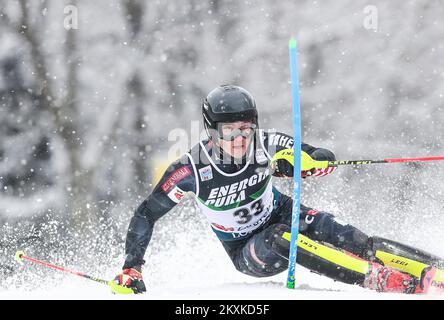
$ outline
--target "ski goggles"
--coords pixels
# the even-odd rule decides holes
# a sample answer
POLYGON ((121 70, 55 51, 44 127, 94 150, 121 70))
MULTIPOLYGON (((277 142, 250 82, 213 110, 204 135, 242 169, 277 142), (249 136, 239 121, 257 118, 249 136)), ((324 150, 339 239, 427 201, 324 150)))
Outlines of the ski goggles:
POLYGON ((240 136, 247 138, 253 136, 257 127, 257 125, 253 123, 247 123, 243 124, 239 127, 234 123, 218 123, 217 126, 220 138, 227 141, 232 141, 236 138, 240 136))

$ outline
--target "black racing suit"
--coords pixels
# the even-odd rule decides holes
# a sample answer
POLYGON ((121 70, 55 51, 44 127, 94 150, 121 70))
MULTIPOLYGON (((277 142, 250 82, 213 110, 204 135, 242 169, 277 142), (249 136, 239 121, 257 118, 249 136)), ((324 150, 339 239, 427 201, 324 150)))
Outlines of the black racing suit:
MULTIPOLYGON (((270 160, 277 151, 293 148, 293 138, 283 133, 258 130, 251 148, 245 157, 237 163, 228 157, 209 140, 202 141, 179 159, 170 165, 152 193, 142 203, 137 209, 130 223, 126 240, 126 257, 124 268, 139 267, 144 264, 144 255, 152 235, 154 223, 174 207, 188 191, 194 193, 197 203, 208 219, 213 230, 216 234, 233 262, 237 270, 254 277, 263 277, 275 275, 285 270, 288 266, 288 257, 289 243, 282 240, 282 235, 290 231, 291 221, 292 199, 278 191, 271 185, 271 178, 279 172, 286 171, 279 164, 276 172, 270 172, 270 160)), ((356 256, 360 259, 375 260, 375 252, 382 249, 432 264, 440 259, 386 239, 368 236, 353 226, 336 221, 332 214, 301 205, 299 232, 312 240, 329 245, 356 256), (391 245, 392 250, 387 249, 387 242, 391 245)), ((366 272, 357 272, 345 264, 338 265, 327 258, 300 248, 297 258, 298 263, 313 271, 346 283, 363 284, 366 272)), ((313 159, 335 161, 335 156, 331 151, 302 143, 301 149, 310 155, 313 159)))

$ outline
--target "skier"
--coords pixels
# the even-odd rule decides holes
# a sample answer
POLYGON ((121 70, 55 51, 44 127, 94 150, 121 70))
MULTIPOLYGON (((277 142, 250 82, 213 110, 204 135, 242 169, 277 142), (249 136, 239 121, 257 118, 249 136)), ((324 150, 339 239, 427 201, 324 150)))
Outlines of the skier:
MULTIPOLYGON (((203 119, 208 138, 194 146, 191 150, 169 166, 152 193, 140 204, 130 222, 125 245, 126 258, 121 273, 113 280, 119 285, 130 288, 135 294, 147 291, 142 276, 145 252, 151 238, 155 222, 178 204, 187 191, 193 193, 199 206, 228 254, 237 270, 253 277, 266 277, 275 275, 287 269, 288 262, 292 204, 291 198, 279 192, 272 185, 272 177, 293 177, 292 151, 293 139, 286 134, 259 129, 255 99, 245 89, 232 85, 222 85, 211 91, 202 104, 203 119)), ((340 222, 331 214, 301 205, 297 263, 315 272, 345 283, 353 284, 383 292, 424 293, 430 288, 441 288, 444 281, 442 269, 444 265, 443 260, 425 252, 381 237, 369 236, 351 225, 340 222)), ((310 160, 335 161, 335 156, 331 151, 302 143, 302 178, 331 174, 335 168, 319 169, 310 167, 310 160)))

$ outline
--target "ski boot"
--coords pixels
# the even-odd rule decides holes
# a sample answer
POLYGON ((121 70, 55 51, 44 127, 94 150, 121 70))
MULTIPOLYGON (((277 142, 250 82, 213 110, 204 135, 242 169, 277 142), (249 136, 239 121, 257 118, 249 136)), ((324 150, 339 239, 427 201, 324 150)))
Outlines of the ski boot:
POLYGON ((377 263, 371 262, 371 268, 369 272, 366 276, 363 284, 361 285, 365 288, 367 288, 381 292, 404 293, 418 293, 418 288, 420 291, 420 284, 418 279, 408 274, 392 268, 383 266, 383 265, 377 263))

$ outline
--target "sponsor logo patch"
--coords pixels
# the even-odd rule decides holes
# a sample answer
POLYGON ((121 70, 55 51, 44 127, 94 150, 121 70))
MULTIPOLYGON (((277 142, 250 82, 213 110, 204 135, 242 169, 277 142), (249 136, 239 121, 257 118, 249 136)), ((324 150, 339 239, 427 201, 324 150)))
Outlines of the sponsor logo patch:
POLYGON ((179 203, 184 196, 185 196, 186 192, 179 188, 180 187, 174 186, 168 194, 168 196, 173 202, 178 203, 179 203))
POLYGON ((180 181, 187 176, 191 174, 191 170, 187 167, 183 167, 174 171, 161 186, 161 187, 164 192, 168 192, 180 181))
POLYGON ((211 165, 209 165, 200 169, 199 170, 200 177, 202 181, 207 181, 212 179, 213 177, 213 175, 211 165))
POLYGON ((287 149, 289 149, 293 147, 294 141, 291 137, 279 134, 270 134, 268 139, 268 145, 271 146, 281 146, 287 149))
POLYGON ((257 151, 256 149, 256 160, 258 163, 262 163, 268 161, 268 159, 265 154, 265 153, 262 149, 258 149, 257 151))
POLYGON ((234 231, 234 228, 232 227, 228 227, 228 228, 216 223, 212 223, 213 227, 215 227, 215 228, 225 232, 230 232, 234 231))
POLYGON ((308 211, 306 217, 305 216, 305 221, 307 224, 311 224, 314 220, 316 215, 318 214, 318 211, 313 209, 308 211))
POLYGON ((312 209, 308 211, 307 214, 313 216, 317 215, 318 213, 318 211, 313 209, 312 209))

